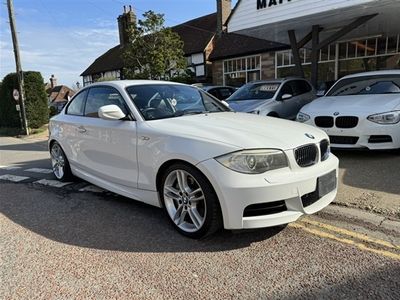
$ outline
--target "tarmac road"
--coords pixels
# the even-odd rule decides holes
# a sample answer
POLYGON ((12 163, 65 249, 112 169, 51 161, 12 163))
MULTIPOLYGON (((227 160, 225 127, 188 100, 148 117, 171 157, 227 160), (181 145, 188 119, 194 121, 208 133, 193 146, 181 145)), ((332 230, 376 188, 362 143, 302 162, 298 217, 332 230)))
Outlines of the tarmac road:
MULTIPOLYGON (((46 142, 40 141, 26 142, 10 138, 0 138, 0 176, 17 176, 26 178, 15 184, 4 177, 0 181, 0 299, 62 299, 71 298, 174 299, 178 298, 249 299, 400 299, 400 232, 354 222, 341 215, 327 215, 325 211, 315 216, 305 218, 284 228, 230 232, 224 231, 204 240, 196 241, 180 236, 169 224, 162 210, 107 193, 80 192, 89 185, 82 181, 59 187, 48 187, 54 178, 45 171, 49 166, 46 142)), ((384 180, 373 187, 375 192, 384 194, 390 199, 397 199, 394 188, 384 192, 384 180)), ((341 170, 342 177, 358 166, 349 156, 341 170)), ((356 178, 347 177, 347 182, 358 186, 353 190, 360 193, 369 192, 356 178)))

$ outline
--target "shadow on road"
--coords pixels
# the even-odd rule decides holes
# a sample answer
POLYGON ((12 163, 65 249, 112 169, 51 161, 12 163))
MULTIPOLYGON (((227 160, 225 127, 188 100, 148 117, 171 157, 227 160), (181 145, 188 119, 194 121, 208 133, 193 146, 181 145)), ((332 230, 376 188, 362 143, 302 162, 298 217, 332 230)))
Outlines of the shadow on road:
POLYGON ((1 184, 0 205, 0 211, 8 218, 14 222, 38 234, 55 241, 76 246, 107 250, 113 250, 135 252, 208 252, 229 250, 247 247, 252 243, 270 238, 282 231, 283 227, 259 230, 234 232, 223 231, 203 240, 197 241, 186 238, 177 233, 169 222, 162 209, 156 208, 121 197, 109 195, 100 196, 88 193, 70 193, 63 191, 64 195, 56 192, 63 190, 45 189, 37 189, 24 184, 1 184))
POLYGON ((395 194, 400 194, 400 174, 399 170, 400 162, 400 152, 378 151, 354 151, 334 150, 333 152, 340 160, 340 168, 344 169, 343 184, 354 187, 370 190, 380 191, 395 194))
POLYGON ((47 152, 48 151, 47 140, 43 140, 45 141, 27 142, 23 142, 19 141, 19 143, 11 144, 0 144, 0 151, 43 151, 47 152))

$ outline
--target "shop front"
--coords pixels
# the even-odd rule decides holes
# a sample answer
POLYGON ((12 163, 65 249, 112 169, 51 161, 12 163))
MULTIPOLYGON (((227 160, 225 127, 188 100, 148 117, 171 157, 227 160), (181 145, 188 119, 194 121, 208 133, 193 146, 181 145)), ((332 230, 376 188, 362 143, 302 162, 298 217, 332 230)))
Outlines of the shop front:
POLYGON ((239 0, 227 23, 228 32, 240 34, 290 45, 290 50, 275 52, 275 77, 281 77, 297 75, 309 78, 316 87, 323 83, 330 83, 345 75, 359 72, 400 68, 400 57, 399 36, 400 20, 398 16, 400 11, 400 1, 385 0, 277 0, 239 0))

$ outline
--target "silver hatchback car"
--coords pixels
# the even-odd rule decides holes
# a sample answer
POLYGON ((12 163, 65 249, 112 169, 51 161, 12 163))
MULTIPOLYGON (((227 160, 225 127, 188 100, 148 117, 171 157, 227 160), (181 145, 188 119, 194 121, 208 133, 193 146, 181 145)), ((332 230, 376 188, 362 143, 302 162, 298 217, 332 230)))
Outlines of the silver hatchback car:
POLYGON ((287 79, 282 79, 263 81, 257 81, 251 82, 243 86, 226 100, 231 108, 235 111, 251 113, 267 116, 277 117, 294 120, 297 114, 303 106, 309 103, 316 98, 316 92, 309 82, 307 80, 299 78, 285 78, 287 79))

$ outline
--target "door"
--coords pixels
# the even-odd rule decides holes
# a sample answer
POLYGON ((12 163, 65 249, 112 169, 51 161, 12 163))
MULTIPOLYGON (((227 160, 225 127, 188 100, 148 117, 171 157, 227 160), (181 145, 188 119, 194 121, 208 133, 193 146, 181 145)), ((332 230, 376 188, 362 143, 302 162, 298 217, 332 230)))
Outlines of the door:
POLYGON ((297 105, 297 109, 299 112, 302 107, 310 102, 315 98, 313 90, 311 86, 307 81, 303 80, 293 80, 292 83, 292 87, 294 92, 295 98, 297 105))
POLYGON ((136 151, 136 122, 128 119, 124 120, 106 120, 99 118, 98 111, 101 106, 114 104, 120 107, 123 112, 129 115, 130 113, 124 99, 121 95, 115 88, 108 86, 97 86, 89 89, 84 111, 85 121, 80 129, 81 139, 82 140, 81 149, 82 154, 79 163, 81 169, 87 171, 91 175, 112 183, 135 188, 137 187, 138 169, 136 151))
POLYGON ((293 87, 292 86, 291 81, 289 81, 284 83, 279 92, 276 100, 277 100, 279 104, 278 105, 276 109, 276 111, 279 115, 280 117, 288 119, 293 119, 297 114, 297 108, 298 104, 296 103, 296 99, 294 95, 293 87), (286 100, 282 99, 282 96, 287 94, 292 96, 292 97, 286 100))

